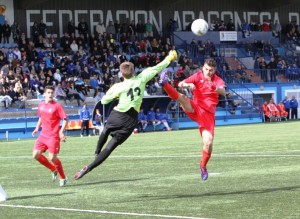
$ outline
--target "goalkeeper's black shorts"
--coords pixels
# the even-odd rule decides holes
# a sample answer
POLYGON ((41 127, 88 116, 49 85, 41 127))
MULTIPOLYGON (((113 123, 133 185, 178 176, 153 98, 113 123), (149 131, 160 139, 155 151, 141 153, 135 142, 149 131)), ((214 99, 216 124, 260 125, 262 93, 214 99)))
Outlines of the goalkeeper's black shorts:
POLYGON ((108 118, 107 122, 105 126, 105 131, 109 132, 111 136, 116 138, 117 139, 119 144, 121 144, 131 135, 133 131, 136 127, 138 123, 138 113, 134 108, 130 108, 127 112, 120 112, 113 109, 110 114, 108 118))

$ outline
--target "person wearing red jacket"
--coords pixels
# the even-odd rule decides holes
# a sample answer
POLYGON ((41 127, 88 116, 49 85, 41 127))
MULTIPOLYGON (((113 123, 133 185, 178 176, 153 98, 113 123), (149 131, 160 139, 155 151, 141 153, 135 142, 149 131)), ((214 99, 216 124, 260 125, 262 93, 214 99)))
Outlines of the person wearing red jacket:
POLYGON ((277 106, 278 109, 280 114, 280 118, 283 119, 287 120, 288 112, 286 110, 284 105, 282 101, 281 100, 277 106))

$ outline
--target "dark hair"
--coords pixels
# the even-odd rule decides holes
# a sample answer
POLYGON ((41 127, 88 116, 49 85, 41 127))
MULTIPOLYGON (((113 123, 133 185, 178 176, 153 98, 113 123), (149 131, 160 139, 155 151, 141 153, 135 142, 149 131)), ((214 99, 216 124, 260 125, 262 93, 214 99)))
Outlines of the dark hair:
POLYGON ((215 60, 211 58, 209 58, 205 60, 204 64, 207 64, 208 66, 216 68, 217 66, 217 64, 215 60))
POLYGON ((54 86, 50 85, 47 85, 44 90, 47 91, 45 90, 49 89, 53 91, 55 90, 54 86))

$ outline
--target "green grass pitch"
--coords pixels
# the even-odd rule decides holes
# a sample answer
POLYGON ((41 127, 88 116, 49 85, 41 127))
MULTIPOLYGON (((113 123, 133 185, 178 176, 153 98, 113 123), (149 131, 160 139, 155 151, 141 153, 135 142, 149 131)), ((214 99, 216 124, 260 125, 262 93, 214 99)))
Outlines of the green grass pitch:
POLYGON ((213 155, 208 165, 209 177, 206 182, 202 182, 199 171, 199 161, 201 157, 202 144, 198 129, 167 132, 155 132, 132 135, 123 145, 119 146, 103 164, 78 181, 73 180, 74 173, 93 160, 95 147, 98 137, 69 137, 66 143, 62 143, 60 157, 69 180, 67 187, 60 188, 57 182, 52 183, 49 171, 32 159, 31 154, 35 139, 16 141, 0 141, 0 183, 11 199, 0 203, 0 218, 7 219, 28 219, 41 218, 45 219, 68 218, 76 219, 91 218, 110 218, 114 219, 133 218, 143 219, 150 218, 231 218, 300 218, 300 142, 299 138, 300 128, 300 122, 282 122, 263 124, 216 127, 213 155))

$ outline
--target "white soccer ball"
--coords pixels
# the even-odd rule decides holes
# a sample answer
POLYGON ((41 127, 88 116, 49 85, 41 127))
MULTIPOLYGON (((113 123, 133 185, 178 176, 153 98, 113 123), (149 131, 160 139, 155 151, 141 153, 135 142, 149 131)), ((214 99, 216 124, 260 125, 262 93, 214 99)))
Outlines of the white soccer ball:
POLYGON ((191 26, 191 29, 194 34, 198 36, 202 36, 206 34, 209 28, 209 26, 207 22, 203 19, 198 19, 194 20, 191 26))

